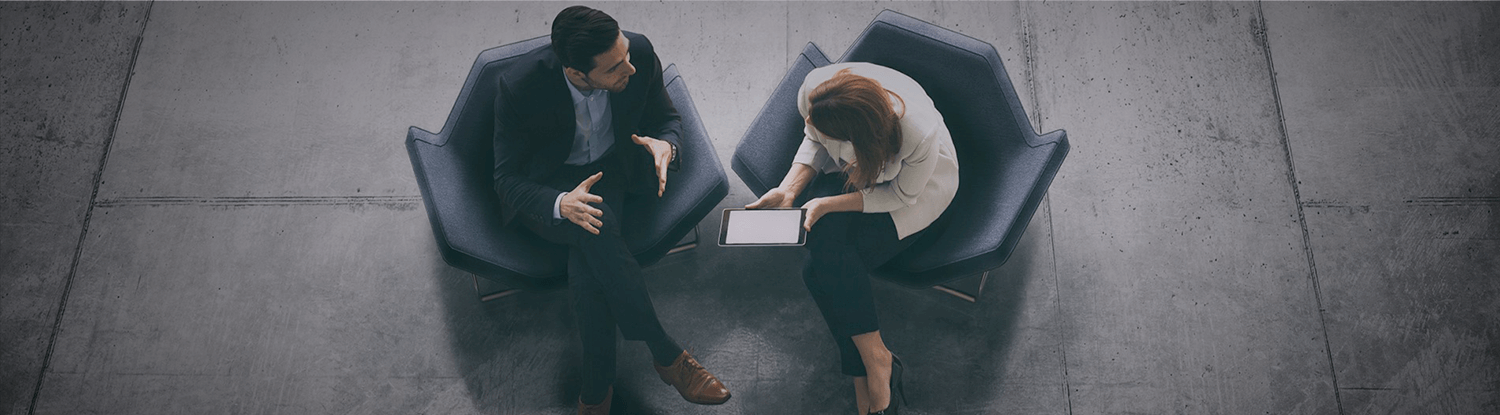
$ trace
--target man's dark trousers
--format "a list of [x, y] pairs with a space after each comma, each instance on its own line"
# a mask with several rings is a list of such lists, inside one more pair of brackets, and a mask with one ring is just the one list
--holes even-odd
[[620, 146], [634, 144], [616, 142], [604, 157], [585, 166], [563, 165], [549, 187], [570, 192], [581, 182], [595, 173], [604, 171], [604, 176], [588, 192], [603, 197], [604, 203], [591, 204], [602, 211], [600, 234], [596, 236], [572, 221], [543, 218], [539, 221], [525, 215], [516, 216], [528, 229], [550, 242], [568, 246], [568, 279], [573, 295], [574, 309], [584, 354], [585, 376], [599, 376], [609, 384], [615, 378], [616, 326], [626, 339], [640, 341], [661, 339], [666, 337], [645, 287], [641, 268], [629, 250], [621, 233], [623, 222], [632, 216], [624, 210], [625, 185], [620, 163]]

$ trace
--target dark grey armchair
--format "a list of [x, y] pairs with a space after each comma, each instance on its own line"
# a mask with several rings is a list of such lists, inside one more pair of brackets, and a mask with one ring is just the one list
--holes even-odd
[[[475, 285], [484, 301], [523, 289], [548, 289], [566, 286], [566, 249], [546, 242], [518, 225], [500, 225], [499, 201], [491, 183], [493, 118], [496, 77], [513, 57], [550, 43], [544, 36], [486, 50], [478, 56], [441, 131], [435, 134], [417, 127], [409, 127], [406, 146], [441, 256], [449, 265], [475, 275]], [[626, 210], [658, 213], [625, 223], [623, 233], [640, 266], [652, 265], [669, 253], [696, 246], [696, 226], [728, 193], [728, 181], [686, 87], [674, 64], [667, 66], [662, 74], [666, 89], [682, 119], [680, 170], [673, 175], [662, 198], [626, 196]], [[690, 243], [679, 244], [691, 231], [694, 235]]]
[[[913, 245], [876, 271], [876, 275], [913, 288], [935, 287], [973, 302], [991, 270], [1004, 264], [1020, 239], [1069, 149], [1064, 130], [1036, 135], [994, 47], [976, 39], [888, 10], [881, 12], [839, 61], [871, 62], [902, 71], [923, 86], [942, 113], [953, 138], [960, 168], [960, 188], [944, 216], [950, 225], [937, 232], [924, 233]], [[796, 108], [796, 94], [808, 71], [830, 63], [816, 45], [809, 43], [793, 64], [738, 145], [732, 160], [733, 170], [757, 196], [780, 184], [802, 139], [803, 122]], [[978, 286], [966, 292], [946, 286], [961, 278]]]

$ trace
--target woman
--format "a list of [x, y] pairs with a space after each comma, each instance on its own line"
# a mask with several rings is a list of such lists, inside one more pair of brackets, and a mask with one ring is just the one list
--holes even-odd
[[810, 71], [800, 89], [798, 107], [806, 123], [805, 137], [783, 182], [746, 208], [790, 207], [805, 192], [807, 244], [811, 256], [803, 269], [804, 280], [831, 331], [841, 353], [841, 372], [852, 377], [860, 413], [895, 414], [899, 405], [892, 393], [900, 395], [901, 362], [886, 348], [880, 334], [868, 273], [911, 244], [949, 205], [959, 184], [958, 167], [952, 141], [941, 115], [919, 84], [896, 70], [869, 63], [839, 63]]

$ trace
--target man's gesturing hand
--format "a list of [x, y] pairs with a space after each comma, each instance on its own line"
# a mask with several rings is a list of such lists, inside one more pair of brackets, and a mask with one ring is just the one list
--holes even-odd
[[602, 197], [589, 193], [589, 188], [601, 179], [603, 173], [599, 172], [584, 180], [573, 190], [564, 194], [559, 205], [559, 209], [562, 216], [575, 224], [596, 235], [601, 232], [597, 229], [603, 225], [601, 219], [603, 212], [588, 203], [603, 203]]
[[668, 168], [673, 156], [670, 144], [663, 140], [632, 134], [632, 142], [646, 147], [653, 157], [658, 178], [659, 178], [659, 197], [664, 194]]

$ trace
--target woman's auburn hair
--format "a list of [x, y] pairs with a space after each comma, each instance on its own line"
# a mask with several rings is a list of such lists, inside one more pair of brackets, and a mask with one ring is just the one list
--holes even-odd
[[[850, 68], [845, 68], [813, 89], [809, 95], [809, 121], [815, 129], [830, 139], [850, 142], [854, 147], [856, 159], [846, 165], [843, 170], [847, 175], [846, 189], [864, 189], [874, 185], [884, 165], [898, 154], [902, 142], [899, 120], [905, 113], [904, 99], [881, 86], [877, 80], [853, 74]], [[891, 95], [902, 102], [902, 115], [894, 112]]]

